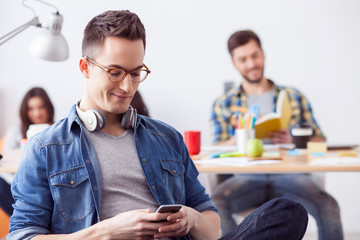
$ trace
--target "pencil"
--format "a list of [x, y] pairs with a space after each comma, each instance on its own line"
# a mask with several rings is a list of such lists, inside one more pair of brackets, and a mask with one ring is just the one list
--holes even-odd
[[257, 118], [253, 117], [251, 125], [251, 129], [253, 129], [255, 125], [256, 119]]
[[245, 120], [243, 115], [241, 115], [242, 127], [246, 129]]
[[236, 130], [238, 127], [237, 123], [237, 119], [236, 115], [232, 115], [232, 120], [235, 127]]

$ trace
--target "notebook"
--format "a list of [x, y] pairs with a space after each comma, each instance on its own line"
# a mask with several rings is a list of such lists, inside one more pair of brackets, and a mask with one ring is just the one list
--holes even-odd
[[281, 90], [278, 97], [276, 105], [276, 108], [277, 112], [269, 113], [265, 115], [259, 119], [255, 122], [255, 126], [256, 138], [260, 138], [260, 139], [269, 137], [269, 132], [272, 131], [277, 131], [281, 129], [282, 128], [288, 128], [289, 123], [291, 118], [292, 112], [289, 99], [287, 94], [285, 90]]

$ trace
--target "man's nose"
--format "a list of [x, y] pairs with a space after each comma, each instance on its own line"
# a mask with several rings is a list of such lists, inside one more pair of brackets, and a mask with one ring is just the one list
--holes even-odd
[[252, 59], [248, 59], [247, 62], [247, 67], [250, 69], [254, 67], [256, 65], [254, 60]]
[[133, 84], [132, 80], [131, 73], [126, 73], [126, 75], [124, 79], [119, 83], [119, 88], [126, 92], [131, 92], [132, 88], [133, 88]]

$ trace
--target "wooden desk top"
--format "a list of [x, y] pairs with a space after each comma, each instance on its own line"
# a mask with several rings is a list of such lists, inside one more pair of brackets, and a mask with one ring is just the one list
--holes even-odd
[[[209, 153], [200, 153], [198, 157], [194, 157], [194, 162], [199, 172], [208, 173], [291, 173], [314, 172], [329, 172], [352, 171], [360, 171], [360, 162], [359, 151], [358, 153], [357, 160], [351, 161], [346, 162], [344, 157], [339, 157], [338, 151], [328, 151], [324, 157], [320, 157], [315, 159], [322, 159], [322, 163], [318, 161], [316, 165], [308, 161], [308, 157], [307, 153], [303, 153], [297, 156], [293, 156], [287, 155], [285, 150], [281, 150], [280, 155], [283, 159], [276, 163], [255, 165], [243, 166], [234, 166], [202, 164], [198, 163], [196, 159], [200, 160], [208, 158]], [[333, 160], [339, 161], [334, 164]], [[221, 162], [221, 157], [217, 159]], [[330, 163], [323, 163], [327, 161]]]

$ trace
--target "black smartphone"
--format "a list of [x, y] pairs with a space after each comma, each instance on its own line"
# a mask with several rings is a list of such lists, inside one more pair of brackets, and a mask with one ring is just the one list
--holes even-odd
[[156, 213], [164, 213], [169, 212], [173, 213], [177, 212], [181, 209], [182, 205], [178, 204], [170, 204], [168, 205], [163, 205], [159, 206], [159, 207], [156, 211]]

